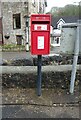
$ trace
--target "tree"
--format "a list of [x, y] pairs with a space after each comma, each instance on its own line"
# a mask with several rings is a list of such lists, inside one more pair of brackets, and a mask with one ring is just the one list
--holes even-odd
[[71, 4], [68, 4], [70, 5], [66, 5], [65, 7], [52, 7], [50, 11], [50, 13], [54, 16], [74, 16], [72, 15], [76, 16], [74, 15], [78, 16], [79, 14], [79, 6]]

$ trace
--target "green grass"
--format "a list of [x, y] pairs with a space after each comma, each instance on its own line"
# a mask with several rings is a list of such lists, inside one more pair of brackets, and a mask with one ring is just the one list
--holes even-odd
[[25, 45], [17, 45], [13, 44], [9, 44], [7, 45], [2, 45], [2, 49], [3, 51], [10, 50], [14, 51], [14, 49], [19, 50], [24, 50], [25, 49]]

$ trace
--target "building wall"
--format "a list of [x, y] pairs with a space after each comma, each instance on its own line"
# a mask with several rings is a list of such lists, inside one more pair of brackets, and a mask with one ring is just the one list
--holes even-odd
[[0, 44], [2, 44], [2, 22], [1, 9], [1, 0], [0, 2]]
[[64, 28], [62, 28], [62, 30], [60, 42], [60, 46], [56, 47], [53, 47], [51, 48], [53, 52], [54, 50], [54, 53], [58, 53], [67, 54], [74, 54], [74, 49], [75, 41], [77, 38], [77, 27], [76, 26], [72, 27], [74, 26], [68, 26]]
[[[38, 12], [38, 2], [40, 1], [36, 0], [35, 1], [35, 6], [32, 2], [32, 0], [29, 0], [29, 16], [31, 16], [31, 14], [37, 14]], [[31, 44], [31, 33], [30, 29], [31, 25], [31, 21], [29, 17], [29, 47]]]
[[1, 17], [1, 0], [0, 2], [0, 19]]
[[[16, 39], [16, 35], [22, 35], [22, 44], [25, 44], [26, 42], [26, 16], [28, 16], [32, 14], [33, 13], [37, 13], [38, 9], [37, 2], [35, 3], [35, 7], [32, 3], [32, 0], [29, 0], [28, 5], [28, 10], [27, 8], [27, 7], [26, 7], [24, 2], [3, 2], [2, 4], [3, 14], [2, 12], [3, 18], [3, 39], [5, 44], [15, 44], [17, 43]], [[21, 15], [21, 29], [13, 29], [13, 14], [17, 14], [20, 13]], [[7, 38], [6, 40], [5, 35], [9, 36], [8, 40]]]
[[2, 18], [0, 18], [0, 44], [2, 44]]
[[36, 13], [38, 13], [38, 2], [39, 1], [35, 0], [35, 4], [33, 4], [32, 0], [29, 0], [29, 11], [30, 15]]
[[76, 39], [77, 33], [77, 27], [73, 27], [75, 28], [63, 28], [61, 40], [60, 51], [61, 52], [63, 53], [74, 54], [74, 47], [75, 41], [77, 38]]
[[[24, 33], [25, 27], [25, 21], [23, 17], [24, 17], [24, 13], [22, 5], [23, 4], [19, 2], [17, 3], [18, 2], [13, 2], [9, 3], [5, 2], [4, 4], [3, 2], [2, 8], [3, 6], [2, 10], [3, 8], [3, 36], [4, 42], [5, 44], [9, 44], [14, 43], [15, 45], [16, 41], [16, 35], [22, 35], [24, 38], [25, 34], [25, 31]], [[13, 14], [18, 14], [16, 13], [21, 13], [21, 29], [13, 29]], [[8, 40], [7, 38], [6, 40], [5, 35], [10, 36]]]
[[79, 36], [79, 44], [80, 54], [81, 56], [81, 19], [80, 21], [80, 25]]

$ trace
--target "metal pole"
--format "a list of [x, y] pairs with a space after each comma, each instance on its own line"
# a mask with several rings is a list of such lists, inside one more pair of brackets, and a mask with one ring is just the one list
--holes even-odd
[[41, 96], [41, 75], [42, 77], [41, 72], [42, 60], [42, 55], [38, 55], [38, 66], [36, 67], [38, 67], [37, 71], [38, 75], [37, 82], [37, 95], [40, 96]]
[[77, 64], [79, 52], [79, 38], [80, 40], [79, 36], [80, 34], [79, 33], [80, 31], [79, 26], [79, 22], [78, 20], [77, 31], [77, 38], [75, 42], [75, 47], [74, 56], [72, 69], [71, 78], [70, 89], [70, 93], [73, 93], [74, 91], [74, 86], [76, 75]]

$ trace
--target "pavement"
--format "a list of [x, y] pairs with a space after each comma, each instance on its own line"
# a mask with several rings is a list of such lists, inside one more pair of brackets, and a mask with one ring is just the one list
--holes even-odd
[[15, 88], [17, 89], [12, 89], [13, 88], [9, 89], [3, 89], [3, 95], [2, 102], [3, 106], [2, 111], [2, 117], [5, 118], [80, 118], [80, 105], [79, 93], [77, 93], [76, 90], [74, 95], [72, 95], [65, 91], [52, 89], [42, 89], [42, 94], [41, 96], [37, 96], [36, 91], [34, 88], [21, 89]]

